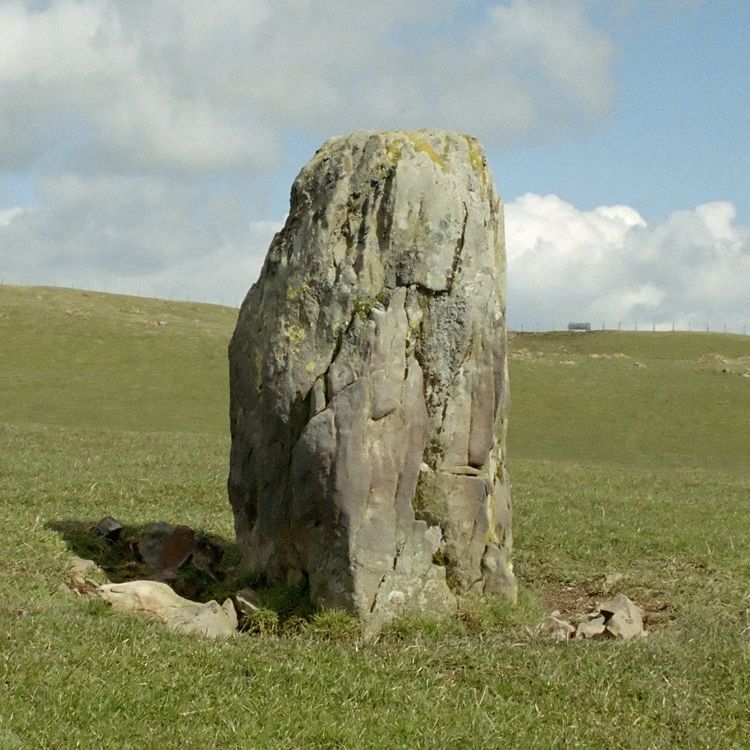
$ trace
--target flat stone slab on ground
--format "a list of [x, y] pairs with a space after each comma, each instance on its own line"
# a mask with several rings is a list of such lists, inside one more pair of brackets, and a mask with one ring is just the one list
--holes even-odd
[[104, 584], [97, 589], [98, 596], [112, 606], [118, 612], [139, 614], [163, 623], [170, 629], [178, 632], [195, 634], [210, 638], [225, 638], [236, 634], [238, 625], [237, 614], [230, 598], [220, 605], [214, 600], [204, 603], [193, 602], [180, 596], [167, 584], [156, 581], [141, 580], [122, 583]]

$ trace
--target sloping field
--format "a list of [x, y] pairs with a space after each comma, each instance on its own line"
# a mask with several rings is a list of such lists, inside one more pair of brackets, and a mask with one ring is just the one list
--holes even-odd
[[[511, 342], [512, 400], [510, 458], [514, 485], [516, 565], [522, 589], [518, 608], [468, 600], [454, 621], [439, 623], [409, 619], [397, 623], [372, 644], [361, 641], [351, 620], [331, 612], [215, 644], [167, 633], [156, 624], [114, 615], [104, 607], [57, 591], [69, 555], [84, 554], [106, 562], [107, 551], [91, 542], [86, 525], [110, 513], [132, 528], [160, 519], [190, 525], [225, 539], [230, 561], [232, 529], [225, 488], [228, 441], [226, 346], [237, 312], [225, 308], [56, 289], [0, 286], [0, 674], [0, 748], [248, 748], [747, 747], [750, 723], [750, 338], [710, 334], [609, 333], [516, 335]], [[614, 571], [624, 576], [616, 586], [646, 609], [649, 637], [637, 642], [551, 642], [535, 629], [548, 611], [581, 612], [608, 593], [604, 576]]]
[[511, 455], [517, 457], [647, 467], [716, 469], [730, 472], [750, 470], [750, 336], [695, 333], [639, 333], [593, 332], [585, 334], [556, 333], [515, 335], [512, 340], [510, 369], [513, 410], [511, 421]]
[[1, 286], [0, 291], [0, 344], [3, 356], [0, 371], [0, 420], [15, 423], [41, 423], [80, 427], [137, 430], [224, 432], [228, 423], [226, 349], [237, 311], [218, 306], [147, 299], [56, 288]]

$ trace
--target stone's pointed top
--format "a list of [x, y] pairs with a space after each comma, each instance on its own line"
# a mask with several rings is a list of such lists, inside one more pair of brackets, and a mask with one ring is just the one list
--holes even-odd
[[434, 129], [422, 129], [418, 130], [386, 131], [359, 130], [347, 136], [336, 136], [330, 139], [317, 151], [315, 156], [303, 171], [317, 167], [318, 162], [337, 153], [368, 151], [374, 156], [379, 154], [381, 161], [395, 163], [404, 158], [426, 158], [443, 171], [450, 169], [460, 171], [468, 164], [470, 172], [474, 172], [482, 177], [483, 182], [492, 181], [488, 171], [487, 160], [480, 142], [472, 136], [457, 132]]
[[333, 143], [350, 142], [355, 145], [373, 138], [384, 142], [401, 141], [418, 141], [426, 140], [459, 141], [479, 143], [478, 139], [470, 135], [455, 131], [430, 128], [411, 130], [393, 130], [387, 131], [360, 129], [355, 131], [348, 135], [331, 136], [321, 148], [325, 148], [327, 144]]
[[434, 130], [378, 132], [362, 131], [327, 141], [294, 182], [288, 223], [271, 244], [260, 278], [244, 301], [230, 347], [230, 409], [232, 436], [229, 490], [243, 563], [273, 580], [307, 582], [315, 604], [354, 611], [373, 629], [402, 611], [413, 610], [442, 614], [455, 608], [453, 590], [514, 596], [515, 585], [510, 558], [510, 496], [504, 458], [507, 403], [502, 209], [480, 145], [468, 135]]

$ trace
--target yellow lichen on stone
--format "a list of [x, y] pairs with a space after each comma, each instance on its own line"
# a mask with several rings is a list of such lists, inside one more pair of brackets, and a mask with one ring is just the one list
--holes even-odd
[[399, 135], [387, 145], [387, 153], [391, 161], [396, 161], [401, 155], [404, 146], [407, 142], [411, 145], [415, 152], [426, 154], [432, 162], [445, 172], [448, 167], [447, 161], [448, 149], [448, 141], [445, 142], [443, 154], [439, 154], [434, 148], [427, 137], [420, 132], [405, 132]]
[[444, 153], [441, 155], [436, 152], [427, 138], [418, 133], [410, 133], [409, 138], [416, 152], [425, 153], [432, 161], [444, 171], [446, 170], [447, 162], [447, 153], [448, 148], [446, 140]]
[[487, 163], [481, 146], [477, 140], [470, 136], [465, 136], [467, 142], [469, 154], [469, 160], [473, 170], [480, 180], [482, 185], [483, 191], [485, 194], [488, 184]]
[[474, 138], [470, 136], [466, 136], [465, 135], [469, 151], [469, 159], [474, 172], [484, 180], [486, 179], [486, 163], [482, 148], [478, 141]]
[[490, 501], [487, 506], [488, 514], [488, 528], [485, 537], [485, 544], [488, 545], [493, 544], [498, 545], [501, 543], [497, 533], [497, 520], [495, 514], [495, 510], [492, 502]]
[[310, 373], [314, 372], [316, 365], [315, 361], [311, 361], [306, 364], [304, 368], [306, 372]]
[[390, 161], [394, 162], [398, 160], [401, 154], [405, 142], [398, 140], [394, 140], [389, 142], [386, 148], [386, 151]]
[[306, 332], [302, 327], [293, 323], [289, 323], [284, 329], [284, 335], [286, 336], [293, 348], [303, 341], [306, 337]]
[[291, 286], [287, 288], [286, 298], [290, 301], [295, 301], [299, 298], [305, 295], [309, 291], [309, 287], [308, 282], [304, 281], [297, 287]]

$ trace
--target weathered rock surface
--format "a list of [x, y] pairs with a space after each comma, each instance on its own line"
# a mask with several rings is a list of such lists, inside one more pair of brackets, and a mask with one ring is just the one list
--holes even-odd
[[504, 453], [508, 396], [507, 383], [502, 208], [479, 143], [470, 137], [437, 131], [360, 133], [326, 142], [293, 184], [289, 218], [270, 246], [260, 278], [245, 299], [230, 346], [232, 446], [228, 487], [245, 566], [294, 585], [307, 582], [315, 604], [354, 611], [375, 626], [406, 608], [435, 613], [454, 610], [453, 590], [516, 596], [511, 561], [511, 505]]
[[119, 612], [139, 614], [163, 623], [170, 629], [178, 632], [195, 634], [211, 638], [226, 638], [236, 633], [238, 624], [237, 614], [230, 598], [220, 605], [214, 600], [204, 603], [193, 602], [180, 596], [165, 583], [154, 581], [143, 580], [122, 583], [104, 584], [97, 589], [98, 596], [111, 605], [113, 609]]
[[619, 594], [606, 601], [601, 603], [598, 608], [606, 623], [606, 630], [617, 638], [628, 640], [635, 637], [641, 637], [645, 635], [642, 616], [642, 610], [623, 594]]
[[544, 630], [553, 640], [560, 641], [566, 641], [573, 637], [577, 629], [569, 622], [561, 618], [559, 611], [555, 610], [547, 618], [543, 626]]
[[115, 541], [119, 538], [123, 528], [122, 524], [116, 519], [111, 516], [104, 516], [93, 528], [94, 531], [101, 536], [111, 541]]
[[576, 630], [576, 638], [593, 638], [601, 635], [605, 633], [605, 620], [603, 615], [599, 615], [588, 620], [583, 621], [578, 624]]
[[543, 630], [555, 640], [564, 641], [574, 638], [587, 639], [606, 637], [628, 640], [647, 636], [643, 624], [643, 611], [626, 596], [622, 594], [618, 594], [599, 604], [594, 611], [576, 619], [578, 623], [576, 628], [569, 621], [562, 618], [559, 611], [552, 612], [546, 619], [542, 626]]

